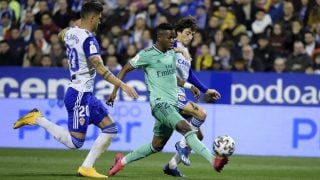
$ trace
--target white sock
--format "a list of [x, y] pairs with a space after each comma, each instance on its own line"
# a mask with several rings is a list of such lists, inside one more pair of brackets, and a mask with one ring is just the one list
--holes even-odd
[[181, 159], [179, 155], [178, 154], [177, 152], [171, 159], [169, 162], [169, 168], [171, 169], [175, 169], [181, 161]]
[[74, 149], [76, 148], [73, 143], [72, 140], [70, 133], [64, 128], [50, 121], [44, 117], [39, 117], [38, 119], [37, 117], [36, 124], [37, 124], [42, 127], [52, 135], [55, 139], [69, 148]]
[[105, 151], [108, 147], [110, 144], [112, 140], [115, 135], [116, 134], [102, 133], [101, 133], [95, 141], [90, 150], [90, 151], [87, 156], [82, 165], [82, 167], [93, 167], [93, 165], [96, 160], [101, 154], [105, 152]]
[[180, 146], [183, 148], [184, 148], [188, 146], [187, 143], [187, 142], [184, 136], [183, 136], [179, 142]]

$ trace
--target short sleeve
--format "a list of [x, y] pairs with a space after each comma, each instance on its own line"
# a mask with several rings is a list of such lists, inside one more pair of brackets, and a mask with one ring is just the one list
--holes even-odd
[[100, 55], [100, 49], [99, 45], [97, 41], [94, 37], [89, 37], [84, 41], [83, 45], [83, 49], [86, 57], [88, 58], [94, 55]]
[[147, 57], [145, 53], [143, 51], [139, 53], [136, 56], [129, 60], [129, 63], [135, 68], [143, 67], [144, 66], [148, 64], [148, 62], [150, 62]]

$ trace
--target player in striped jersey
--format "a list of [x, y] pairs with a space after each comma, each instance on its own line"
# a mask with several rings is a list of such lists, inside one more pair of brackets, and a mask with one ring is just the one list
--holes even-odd
[[78, 169], [78, 174], [82, 176], [94, 178], [106, 178], [108, 177], [97, 172], [93, 166], [97, 158], [104, 152], [111, 142], [117, 131], [117, 127], [105, 106], [93, 94], [94, 79], [97, 73], [102, 76], [105, 80], [116, 86], [118, 86], [131, 97], [137, 98], [137, 94], [134, 89], [128, 86], [112, 74], [104, 65], [100, 53], [100, 48], [92, 32], [96, 31], [100, 21], [103, 8], [101, 4], [97, 2], [89, 2], [83, 5], [81, 12], [81, 22], [80, 27], [70, 27], [60, 32], [59, 37], [65, 43], [69, 62], [69, 69], [71, 77], [71, 81], [67, 90], [64, 101], [68, 114], [68, 131], [62, 127], [55, 124], [45, 118], [38, 109], [33, 109], [26, 115], [18, 120], [14, 125], [14, 130], [25, 125], [38, 125], [48, 131], [55, 139], [71, 149], [79, 149], [84, 143], [88, 125], [93, 124], [101, 129], [101, 132], [93, 144], [89, 153], [82, 164]]

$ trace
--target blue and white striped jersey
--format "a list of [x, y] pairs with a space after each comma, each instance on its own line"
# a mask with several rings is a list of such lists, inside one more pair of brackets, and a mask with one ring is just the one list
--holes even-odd
[[84, 29], [77, 27], [71, 27], [65, 32], [64, 39], [66, 47], [66, 52], [68, 57], [69, 69], [71, 77], [71, 82], [69, 86], [81, 92], [93, 92], [94, 79], [96, 75], [96, 71], [95, 69], [89, 60], [89, 57], [96, 55], [100, 55], [100, 49], [99, 45], [97, 41], [90, 32]]
[[[176, 68], [177, 76], [184, 81], [186, 81], [187, 82], [189, 77], [189, 73], [191, 66], [191, 61], [187, 60], [182, 54], [183, 53], [176, 53]], [[189, 52], [187, 48], [180, 42], [177, 40], [176, 39], [174, 46], [175, 47], [181, 48], [185, 50], [187, 52]], [[185, 96], [185, 89], [182, 87], [178, 87], [178, 94], [181, 95]]]

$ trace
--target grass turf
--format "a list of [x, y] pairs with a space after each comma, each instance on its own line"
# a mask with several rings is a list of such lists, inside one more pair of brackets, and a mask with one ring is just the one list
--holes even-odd
[[[197, 155], [191, 155], [191, 167], [186, 167], [180, 164], [179, 169], [187, 176], [186, 179], [198, 180], [202, 179], [233, 180], [306, 180], [320, 180], [320, 158], [265, 157], [247, 156], [232, 156], [229, 163], [225, 168], [222, 173], [217, 173], [213, 171], [211, 166], [203, 159]], [[66, 179], [70, 180], [75, 179], [86, 179], [75, 175], [78, 167], [82, 162], [88, 151], [66, 150], [30, 149], [12, 149], [2, 148], [0, 151], [0, 179], [33, 179]], [[159, 153], [133, 163], [129, 165], [122, 171], [118, 174], [110, 179], [153, 179], [157, 180], [170, 179], [177, 179], [163, 174], [162, 169], [166, 162], [171, 158], [172, 154], [168, 153]], [[101, 173], [105, 173], [112, 165], [115, 152], [106, 152], [96, 163], [96, 169]]]

